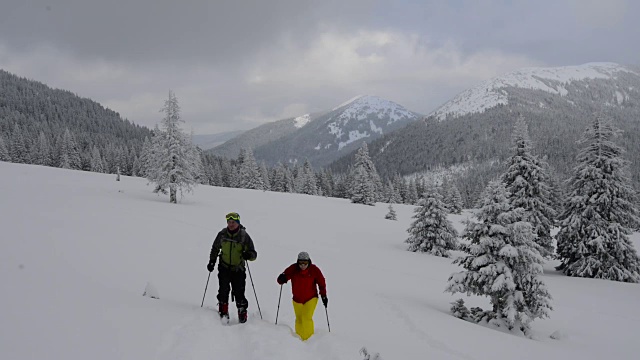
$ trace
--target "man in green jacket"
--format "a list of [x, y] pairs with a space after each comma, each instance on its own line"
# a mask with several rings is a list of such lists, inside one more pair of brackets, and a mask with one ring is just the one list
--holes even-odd
[[246, 275], [245, 270], [245, 261], [254, 261], [257, 256], [252, 239], [240, 223], [240, 215], [234, 211], [226, 215], [227, 226], [218, 233], [213, 243], [207, 270], [211, 273], [215, 267], [216, 259], [220, 259], [218, 266], [219, 292], [217, 296], [219, 308], [219, 314], [221, 318], [229, 319], [228, 306], [229, 293], [232, 291], [232, 299], [235, 298], [239, 321], [243, 323], [247, 321], [247, 314], [248, 302], [245, 296]]

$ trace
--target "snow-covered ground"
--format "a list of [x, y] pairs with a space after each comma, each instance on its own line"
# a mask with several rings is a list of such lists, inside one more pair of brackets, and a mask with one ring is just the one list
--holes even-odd
[[[386, 203], [373, 207], [350, 204], [349, 200], [202, 186], [176, 206], [168, 203], [167, 196], [157, 197], [143, 179], [124, 177], [116, 183], [115, 176], [0, 162], [0, 232], [0, 359], [136, 359], [278, 359], [362, 359], [359, 350], [363, 347], [387, 360], [436, 359], [637, 359], [640, 353], [637, 330], [640, 325], [640, 285], [566, 277], [553, 271], [554, 262], [547, 264], [544, 278], [554, 299], [552, 318], [533, 322], [533, 340], [462, 321], [449, 314], [450, 302], [464, 296], [468, 306], [489, 306], [486, 299], [443, 293], [449, 274], [460, 269], [447, 259], [405, 251], [406, 230], [412, 222], [413, 206], [395, 205], [398, 221], [385, 220]], [[224, 213], [238, 211], [260, 254], [250, 267], [263, 318], [259, 314], [250, 279], [246, 283], [251, 315], [247, 324], [221, 325], [215, 311], [217, 284], [215, 273], [211, 276], [204, 308], [200, 307], [208, 274], [206, 266], [213, 237], [225, 224]], [[290, 284], [284, 285], [277, 326], [275, 322], [280, 288], [275, 278], [304, 249], [327, 276], [330, 333], [324, 308], [320, 304], [315, 313], [316, 335], [304, 343], [294, 336]], [[160, 300], [141, 296], [148, 284], [157, 290]], [[450, 217], [460, 231], [467, 215]], [[640, 246], [640, 235], [634, 234], [635, 247]], [[238, 323], [233, 304], [232, 321]]]

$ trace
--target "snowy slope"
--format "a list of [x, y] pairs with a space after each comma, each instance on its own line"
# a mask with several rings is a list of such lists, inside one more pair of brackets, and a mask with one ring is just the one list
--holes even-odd
[[[385, 220], [387, 205], [365, 206], [350, 204], [348, 200], [227, 188], [199, 187], [179, 205], [169, 204], [167, 198], [154, 195], [145, 180], [123, 176], [119, 183], [110, 175], [0, 162], [0, 188], [5, 190], [0, 206], [0, 290], [0, 358], [15, 360], [40, 359], [130, 359], [343, 360], [363, 359], [359, 352], [362, 346], [386, 359], [501, 359], [635, 359], [640, 355], [640, 344], [637, 340], [639, 285], [596, 280], [568, 278], [553, 271], [554, 261], [546, 265], [544, 280], [554, 298], [552, 318], [533, 322], [534, 339], [528, 339], [461, 321], [448, 314], [449, 303], [459, 297], [443, 293], [448, 276], [459, 268], [446, 259], [407, 252], [403, 243], [413, 214], [411, 206], [395, 205], [398, 221]], [[208, 274], [205, 268], [214, 234], [224, 226], [224, 213], [237, 210], [258, 248], [258, 260], [249, 264], [263, 319], [259, 314], [250, 280], [246, 283], [251, 315], [247, 324], [221, 325], [214, 310], [217, 286], [214, 273], [209, 284], [204, 308], [200, 307]], [[304, 343], [291, 334], [294, 323], [290, 285], [283, 286], [278, 325], [274, 325], [281, 288], [274, 279], [304, 249], [327, 276], [329, 306], [327, 314], [320, 305], [315, 312], [316, 335]], [[141, 296], [148, 282], [159, 292], [159, 301]], [[487, 299], [469, 298], [467, 304], [488, 307]], [[459, 230], [468, 214], [450, 217]], [[561, 336], [557, 341], [548, 337], [553, 332]], [[640, 235], [634, 234], [635, 245], [639, 246]]]
[[[454, 117], [477, 112], [481, 112], [501, 104], [505, 106], [508, 102], [506, 87], [513, 87], [540, 90], [559, 95], [566, 95], [567, 91], [563, 85], [570, 82], [588, 79], [607, 79], [614, 78], [624, 72], [634, 73], [633, 71], [614, 63], [588, 63], [583, 65], [548, 68], [525, 68], [484, 82], [475, 87], [466, 90], [433, 112], [428, 116], [434, 116], [441, 120], [449, 116]], [[617, 95], [619, 104], [625, 96], [620, 91]]]

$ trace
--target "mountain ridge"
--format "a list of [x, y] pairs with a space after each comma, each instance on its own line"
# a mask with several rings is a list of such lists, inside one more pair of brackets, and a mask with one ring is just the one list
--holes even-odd
[[[535, 153], [549, 164], [559, 184], [570, 175], [579, 147], [578, 142], [588, 123], [596, 113], [610, 118], [622, 132], [616, 141], [626, 150], [625, 158], [629, 161], [629, 172], [634, 188], [640, 189], [640, 120], [640, 71], [633, 67], [604, 63], [614, 76], [588, 76], [564, 82], [546, 79], [539, 76], [526, 77], [550, 88], [511, 86], [496, 87], [496, 91], [507, 97], [505, 102], [494, 102], [494, 94], [489, 94], [486, 103], [481, 102], [477, 104], [482, 111], [469, 111], [455, 115], [453, 111], [436, 111], [416, 122], [369, 143], [369, 153], [382, 178], [392, 178], [397, 175], [406, 176], [430, 176], [436, 171], [448, 172], [451, 178], [456, 181], [467, 206], [471, 206], [488, 181], [502, 173], [504, 161], [511, 155], [511, 135], [516, 118], [523, 115], [528, 125]], [[353, 161], [355, 152], [351, 152], [328, 166], [335, 173], [345, 172]], [[454, 109], [457, 104], [465, 104], [461, 99], [468, 98], [469, 89], [462, 92], [440, 108]], [[487, 81], [471, 89], [486, 89]], [[492, 84], [497, 84], [505, 78], [492, 79]], [[570, 74], [576, 67], [566, 67]], [[459, 169], [454, 173], [446, 169]]]
[[361, 145], [365, 141], [369, 142], [379, 137], [420, 119], [422, 115], [409, 110], [394, 102], [372, 95], [361, 95], [341, 104], [328, 112], [322, 113], [312, 119], [296, 131], [286, 135], [276, 142], [271, 142], [255, 148], [254, 152], [256, 159], [265, 161], [268, 165], [274, 165], [279, 162], [290, 163], [309, 161], [312, 166], [317, 167], [324, 166]]
[[[596, 62], [573, 66], [551, 67], [534, 67], [524, 68], [484, 81], [477, 85], [462, 92], [432, 112], [427, 116], [433, 116], [440, 120], [444, 120], [448, 117], [455, 117], [471, 113], [484, 111], [489, 108], [499, 105], [506, 105], [508, 101], [508, 94], [501, 90], [508, 87], [514, 87], [545, 91], [554, 94], [567, 95], [567, 89], [563, 86], [567, 83], [589, 79], [611, 79], [621, 72], [627, 72], [639, 75], [636, 71], [624, 66], [610, 62]], [[624, 91], [620, 96], [624, 96]]]

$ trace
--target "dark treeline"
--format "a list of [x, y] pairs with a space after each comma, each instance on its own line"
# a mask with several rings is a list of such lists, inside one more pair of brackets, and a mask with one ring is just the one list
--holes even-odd
[[0, 160], [76, 169], [115, 173], [119, 168], [122, 174], [135, 175], [135, 166], [145, 137], [151, 137], [151, 131], [147, 128], [136, 125], [121, 117], [118, 113], [108, 109], [89, 99], [79, 97], [68, 91], [51, 88], [41, 83], [16, 76], [0, 69]]

